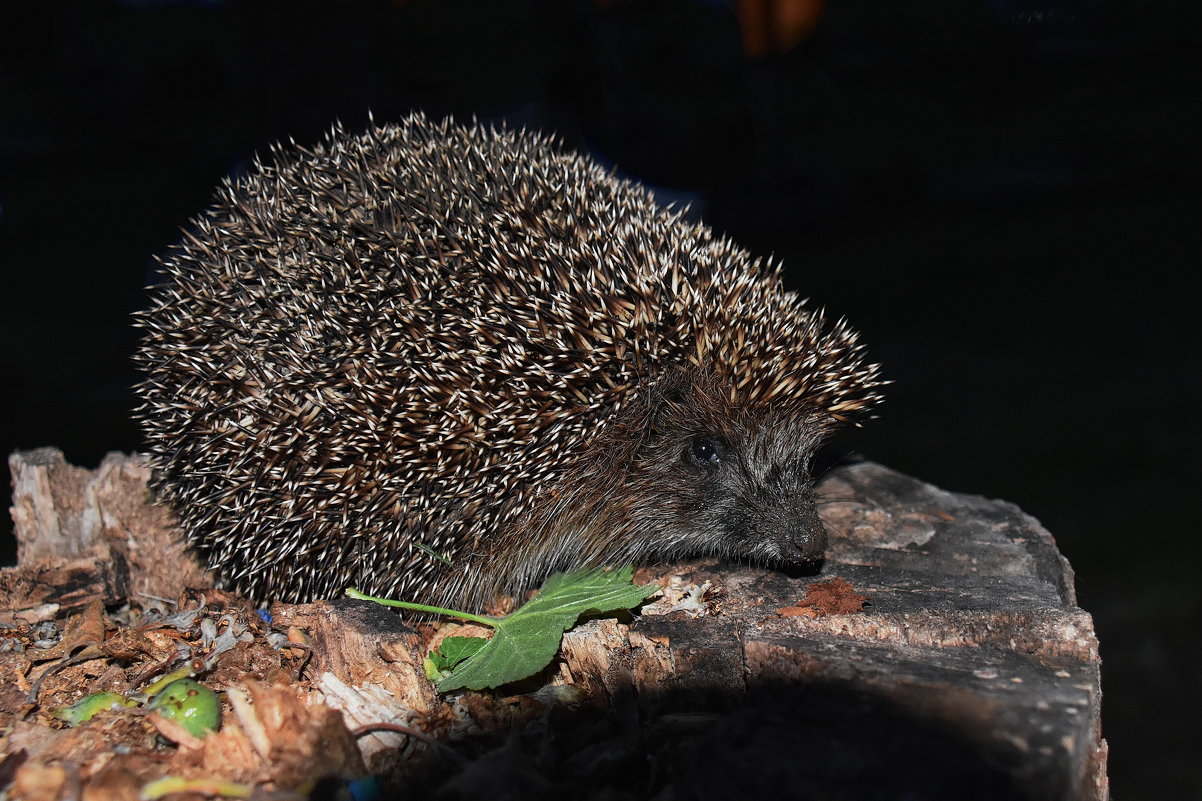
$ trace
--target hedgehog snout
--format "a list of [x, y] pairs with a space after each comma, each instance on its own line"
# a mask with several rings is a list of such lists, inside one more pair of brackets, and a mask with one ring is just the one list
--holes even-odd
[[782, 560], [795, 564], [805, 564], [818, 562], [822, 559], [827, 545], [827, 536], [826, 531], [818, 515], [815, 503], [807, 494], [797, 498], [779, 522], [772, 520], [775, 524], [764, 533], [776, 543]]
[[744, 498], [741, 526], [744, 530], [744, 539], [751, 553], [793, 565], [804, 565], [819, 562], [823, 557], [827, 542], [826, 531], [817, 513], [816, 500], [812, 489], [808, 485], [787, 491], [759, 492]]

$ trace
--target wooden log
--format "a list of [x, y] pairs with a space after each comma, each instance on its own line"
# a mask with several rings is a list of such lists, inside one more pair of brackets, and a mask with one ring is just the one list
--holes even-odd
[[[628, 625], [601, 619], [566, 634], [563, 651], [574, 681], [592, 695], [616, 701], [631, 694], [663, 715], [717, 706], [723, 715], [709, 725], [724, 748], [707, 739], [697, 746], [706, 756], [676, 789], [720, 794], [726, 772], [736, 772], [750, 798], [758, 780], [737, 765], [758, 764], [759, 778], [789, 776], [790, 797], [892, 797], [886, 789], [920, 797], [1016, 798], [1097, 801], [1107, 798], [1105, 741], [1100, 738], [1099, 650], [1089, 615], [1076, 606], [1072, 572], [1047, 531], [1012, 504], [947, 491], [866, 462], [837, 472], [820, 485], [832, 541], [820, 576], [791, 576], [772, 570], [721, 567], [707, 562], [671, 577], [668, 595]], [[798, 604], [811, 584], [840, 577], [869, 599], [862, 612], [781, 617], [776, 610]], [[708, 586], [702, 603], [680, 602], [686, 588]]]

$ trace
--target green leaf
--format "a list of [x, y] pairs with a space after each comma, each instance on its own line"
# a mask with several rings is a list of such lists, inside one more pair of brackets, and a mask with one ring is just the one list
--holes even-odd
[[617, 570], [587, 569], [552, 575], [529, 602], [505, 618], [490, 620], [497, 633], [474, 654], [459, 664], [452, 674], [437, 683], [437, 691], [444, 692], [462, 688], [477, 690], [499, 686], [528, 677], [548, 665], [558, 651], [563, 632], [573, 627], [581, 615], [590, 614], [600, 615], [635, 607], [660, 590], [656, 585], [637, 586], [632, 583], [633, 567]]
[[447, 637], [440, 644], [436, 651], [431, 651], [426, 661], [426, 674], [429, 679], [436, 681], [449, 675], [456, 665], [473, 655], [485, 645], [487, 639], [480, 637]]

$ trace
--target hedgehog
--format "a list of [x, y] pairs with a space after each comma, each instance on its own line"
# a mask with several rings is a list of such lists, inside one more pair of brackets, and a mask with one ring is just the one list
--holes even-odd
[[779, 566], [819, 563], [827, 543], [814, 491], [813, 456], [838, 425], [862, 421], [880, 400], [880, 372], [843, 319], [832, 323], [783, 285], [779, 266], [747, 252], [679, 209], [659, 205], [650, 190], [540, 134], [415, 116], [353, 135], [337, 124], [316, 147], [277, 146], [236, 179], [227, 179], [160, 262], [163, 278], [135, 323], [142, 329], [137, 390], [156, 496], [171, 507], [224, 586], [259, 600], [305, 601], [338, 594], [347, 587], [417, 602], [476, 609], [526, 590], [553, 571], [711, 555]]

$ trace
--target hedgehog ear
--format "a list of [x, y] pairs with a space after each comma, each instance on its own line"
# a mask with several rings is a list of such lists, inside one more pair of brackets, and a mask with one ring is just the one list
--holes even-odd
[[655, 440], [664, 436], [667, 431], [666, 421], [668, 417], [670, 401], [663, 396], [659, 396], [651, 409], [646, 427], [646, 439]]
[[687, 393], [685, 387], [675, 387], [660, 394], [658, 406], [660, 409], [667, 407], [679, 407], [685, 404]]
[[661, 437], [670, 427], [669, 422], [673, 416], [678, 416], [686, 406], [689, 394], [687, 379], [681, 370], [674, 370], [659, 382], [655, 392], [648, 399], [650, 406], [648, 420], [648, 435], [653, 438]]
[[648, 397], [648, 436], [657, 437], [672, 431], [697, 428], [700, 423], [714, 384], [714, 376], [710, 373], [695, 367], [672, 367], [657, 383], [655, 389]]
[[703, 375], [694, 368], [672, 367], [657, 381], [656, 390], [657, 399], [661, 404], [668, 403], [681, 404], [685, 402], [692, 389], [702, 383]]

